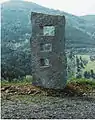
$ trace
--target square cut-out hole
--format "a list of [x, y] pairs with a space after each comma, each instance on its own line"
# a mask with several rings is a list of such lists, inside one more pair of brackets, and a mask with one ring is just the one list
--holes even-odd
[[42, 51], [49, 52], [47, 51], [52, 51], [52, 44], [48, 43], [48, 44], [41, 43], [40, 46], [40, 50]]
[[55, 34], [55, 27], [53, 26], [44, 26], [43, 29], [43, 35], [46, 36], [54, 36]]
[[47, 59], [41, 58], [40, 61], [40, 66], [49, 66], [49, 59]]

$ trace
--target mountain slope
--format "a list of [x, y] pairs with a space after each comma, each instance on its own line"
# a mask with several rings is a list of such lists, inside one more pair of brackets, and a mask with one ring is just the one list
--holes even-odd
[[85, 20], [94, 24], [95, 24], [95, 15], [84, 15], [86, 16], [81, 16], [81, 18]]
[[13, 1], [6, 2], [1, 5], [1, 48], [2, 52], [1, 56], [2, 60], [2, 75], [5, 76], [10, 76], [10, 78], [13, 78], [19, 76], [23, 76], [27, 74], [31, 74], [31, 60], [30, 62], [31, 57], [30, 53], [31, 53], [29, 40], [31, 35], [31, 24], [30, 17], [31, 11], [42, 12], [42, 13], [53, 14], [58, 14], [65, 15], [66, 19], [66, 47], [69, 48], [94, 48], [95, 46], [95, 40], [92, 36], [95, 30], [95, 27], [94, 27], [87, 21], [81, 18], [64, 12], [57, 10], [49, 9], [36, 4], [31, 2], [32, 3], [19, 0], [11, 0]]
[[[5, 39], [3, 40], [7, 39], [7, 41], [10, 40], [14, 39], [14, 38], [18, 40], [21, 39], [22, 39], [23, 35], [27, 34], [26, 33], [30, 34], [31, 33], [31, 29], [30, 16], [31, 11], [35, 11], [40, 12], [51, 14], [61, 14], [65, 15], [66, 19], [66, 40], [68, 40], [73, 41], [69, 43], [73, 44], [72, 43], [74, 40], [74, 42], [76, 41], [73, 46], [74, 47], [78, 46], [81, 47], [93, 47], [93, 42], [95, 45], [95, 40], [93, 41], [91, 37], [93, 36], [91, 36], [95, 30], [95, 27], [88, 24], [90, 23], [76, 16], [68, 14], [64, 12], [57, 11], [43, 7], [34, 3], [19, 1], [19, 2], [17, 0], [13, 1], [7, 2], [3, 4], [2, 5], [1, 9], [2, 17], [2, 40]], [[76, 34], [73, 33], [76, 31]], [[77, 42], [78, 42], [80, 43], [77, 44]], [[89, 46], [88, 45], [89, 42]], [[83, 46], [82, 45], [83, 43]]]

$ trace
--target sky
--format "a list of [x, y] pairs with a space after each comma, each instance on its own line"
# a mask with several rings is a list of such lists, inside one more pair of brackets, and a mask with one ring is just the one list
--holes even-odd
[[[51, 8], [58, 10], [62, 10], [62, 11], [66, 12], [79, 16], [90, 14], [91, 15], [95, 15], [95, 0], [23, 0], [25, 1], [34, 2], [38, 4], [46, 7]], [[1, 3], [9, 0], [0, 0], [0, 4]]]

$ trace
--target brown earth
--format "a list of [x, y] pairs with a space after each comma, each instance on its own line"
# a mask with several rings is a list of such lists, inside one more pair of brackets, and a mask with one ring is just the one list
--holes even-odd
[[37, 87], [35, 87], [31, 85], [6, 85], [1, 87], [1, 118], [4, 119], [24, 119], [41, 118], [54, 119], [52, 118], [59, 119], [57, 118], [63, 119], [67, 118], [67, 119], [71, 118], [72, 119], [79, 119], [77, 118], [83, 119], [87, 119], [87, 118], [91, 119], [95, 119], [95, 89], [92, 89], [85, 85], [74, 84], [72, 83], [73, 84], [68, 84], [64, 90], [58, 90], [48, 89]]

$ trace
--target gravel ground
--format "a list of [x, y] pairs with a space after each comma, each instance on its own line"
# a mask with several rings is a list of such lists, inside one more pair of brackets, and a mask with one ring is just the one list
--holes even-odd
[[8, 100], [2, 100], [1, 105], [1, 115], [2, 119], [34, 119], [32, 118], [41, 119], [75, 119], [95, 119], [95, 98], [81, 97], [60, 97], [42, 96], [33, 96], [29, 95], [27, 96], [23, 95], [19, 97], [17, 96], [10, 97], [12, 98]]

